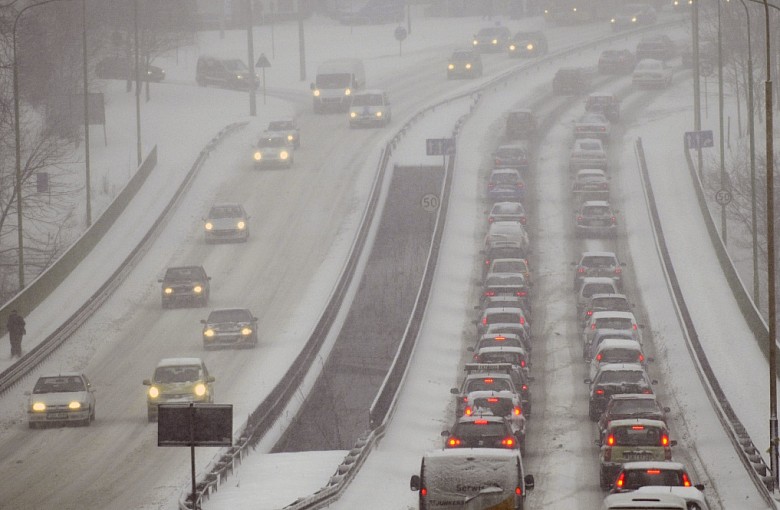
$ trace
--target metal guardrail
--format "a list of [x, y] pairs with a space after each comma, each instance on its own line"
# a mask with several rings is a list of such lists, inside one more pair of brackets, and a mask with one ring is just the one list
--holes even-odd
[[[200, 153], [172, 198], [142, 239], [112, 274], [87, 301], [60, 326], [17, 362], [0, 374], [0, 394], [6, 392], [59, 347], [108, 299], [124, 280], [126, 276], [146, 252], [159, 233], [169, 214], [182, 197], [210, 152], [219, 144], [224, 137], [247, 124], [246, 121], [229, 125], [217, 134]], [[142, 180], [131, 185], [134, 187], [130, 197], [122, 195], [122, 206], [117, 208], [113, 203], [110, 207], [116, 215], [121, 213], [143, 183]], [[107, 231], [115, 218], [108, 224], [98, 224], [102, 219], [95, 223], [96, 228], [102, 229], [101, 236]], [[156, 164], [156, 145], [150, 156]], [[80, 245], [75, 245], [70, 250], [85, 248]]]
[[665, 275], [667, 283], [673, 295], [675, 308], [685, 337], [687, 346], [703, 386], [723, 427], [748, 473], [766, 503], [776, 509], [776, 504], [770, 493], [773, 488], [773, 479], [767, 467], [744, 427], [731, 406], [710, 365], [692, 320], [679, 284], [665, 240], [645, 158], [641, 138], [635, 143], [635, 151], [645, 198], [652, 222], [655, 241]]

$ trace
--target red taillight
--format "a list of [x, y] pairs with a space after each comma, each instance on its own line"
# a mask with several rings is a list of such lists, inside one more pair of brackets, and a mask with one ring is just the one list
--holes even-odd
[[528, 386], [525, 384], [523, 384], [522, 387], [522, 391], [526, 391], [528, 390]]
[[515, 407], [513, 410], [513, 414], [516, 416], [518, 416], [522, 414], [522, 409], [519, 407]]
[[520, 182], [521, 183], [517, 183], [516, 187], [519, 189], [523, 189], [524, 187], [524, 183]]
[[687, 473], [683, 473], [682, 476], [683, 482], [683, 486], [688, 487], [692, 486], [691, 485], [691, 483]]
[[457, 438], [453, 437], [450, 437], [447, 442], [447, 446], [450, 447], [456, 447], [461, 445], [461, 440]]
[[600, 352], [596, 357], [596, 361], [601, 361], [602, 357], [602, 355]]
[[485, 259], [485, 265], [489, 266], [491, 262], [491, 260], [489, 259]]
[[613, 435], [609, 435], [607, 439], [607, 443], [609, 446], [613, 446], [615, 443], [615, 439]]
[[605, 132], [606, 130], [606, 128], [604, 127], [600, 127], [599, 126], [598, 131]]
[[647, 388], [649, 389], [645, 389], [641, 392], [644, 394], [652, 394], [652, 393], [651, 389]]
[[594, 322], [591, 327], [592, 330], [595, 330], [596, 329], [596, 325]]
[[577, 272], [582, 274], [586, 272], [586, 270], [585, 268], [580, 266], [580, 267], [577, 268]]
[[597, 395], [602, 395], [604, 394], [604, 390], [603, 389], [599, 389], [595, 390], [595, 392]]
[[649, 469], [645, 472], [649, 475], [659, 475], [661, 472], [661, 470], [657, 469]]
[[501, 164], [501, 160], [497, 158], [494, 161], [495, 166], [497, 166]]
[[616, 267], [614, 272], [616, 273], [614, 274], [622, 274], [622, 268], [618, 267]]
[[527, 295], [527, 292], [525, 291], [517, 291], [516, 294], [516, 296], [521, 297], [523, 297]]
[[511, 437], [507, 437], [502, 440], [502, 446], [508, 447], [510, 448], [514, 447], [515, 443], [515, 439]]
[[488, 220], [489, 224], [491, 224], [496, 220], [492, 217], [488, 217], [490, 218]]
[[489, 403], [498, 403], [499, 401], [499, 399], [494, 397], [491, 397], [487, 399], [488, 404]]
[[423, 497], [427, 496], [427, 488], [421, 488], [420, 493]]
[[463, 398], [463, 402], [466, 403], [468, 402], [468, 397], [466, 396], [464, 397]]
[[[519, 323], [522, 325], [526, 324], [525, 323], [525, 319], [524, 316], [521, 316], [520, 319]], [[518, 295], [520, 294], [518, 293], [517, 293]]]
[[632, 324], [632, 329], [636, 331], [638, 328], [637, 329], [637, 324]]
[[492, 378], [486, 378], [482, 381], [486, 384], [492, 384], [494, 383], [494, 379]]
[[644, 358], [643, 354], [640, 353], [639, 356], [639, 363], [644, 362], [645, 358]]
[[602, 183], [601, 186], [602, 189], [608, 189], [608, 184], [606, 183]]
[[489, 323], [488, 322], [487, 317], [483, 317], [482, 321], [482, 325], [485, 326]]
[[640, 425], [634, 425], [633, 427], [632, 425], [632, 430], [644, 430], [644, 426]]
[[616, 224], [616, 217], [612, 216], [614, 217], [611, 217], [611, 222], [612, 224]]
[[479, 425], [487, 425], [488, 423], [488, 421], [486, 420], [476, 420], [475, 419], [474, 424]]
[[493, 189], [495, 186], [495, 184], [491, 182], [489, 182], [488, 185], [488, 189]]
[[523, 368], [527, 367], [526, 366], [526, 362], [525, 360], [521, 360], [520, 362], [520, 366]]
[[487, 297], [492, 297], [496, 295], [496, 294], [494, 290], [488, 290], [484, 292], [483, 295]]
[[467, 416], [471, 416], [473, 413], [473, 411], [471, 407], [466, 407], [464, 410], [464, 414]]
[[524, 225], [526, 224], [527, 220], [527, 218], [525, 217], [520, 217], [520, 223]]
[[623, 488], [625, 481], [625, 473], [620, 473], [620, 474], [615, 482], [615, 486], [618, 488]]
[[593, 310], [588, 310], [586, 313], [587, 316], [592, 316], [593, 312]]
[[661, 441], [662, 446], [668, 446], [669, 444], [669, 440], [668, 436], [662, 434]]
[[494, 341], [499, 341], [497, 342], [505, 341], [506, 339], [506, 337], [502, 336], [496, 336], [495, 338], [494, 336]]
[[578, 222], [582, 222], [583, 221], [583, 217], [579, 215], [576, 217], [576, 221]]
[[519, 496], [522, 496], [523, 492], [522, 493], [522, 488], [518, 486], [515, 490], [515, 494]]

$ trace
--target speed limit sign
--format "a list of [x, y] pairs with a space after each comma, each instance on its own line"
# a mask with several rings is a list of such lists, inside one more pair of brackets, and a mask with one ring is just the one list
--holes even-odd
[[716, 192], [715, 197], [716, 202], [721, 206], [725, 206], [729, 204], [732, 200], [732, 195], [730, 191], [725, 189], [721, 189]]
[[439, 207], [440, 203], [440, 198], [435, 194], [431, 194], [430, 193], [422, 196], [420, 204], [423, 209], [428, 212], [432, 212], [436, 211]]

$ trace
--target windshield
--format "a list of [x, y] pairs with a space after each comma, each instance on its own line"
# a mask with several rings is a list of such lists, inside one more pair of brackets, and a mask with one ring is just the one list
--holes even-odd
[[645, 384], [644, 372], [638, 370], [607, 370], [602, 372], [597, 384]]
[[316, 84], [317, 88], [346, 88], [350, 86], [351, 82], [351, 75], [348, 73], [338, 73], [334, 74], [318, 74], [316, 78]]
[[42, 377], [37, 381], [33, 391], [36, 394], [47, 393], [76, 392], [85, 391], [85, 386], [81, 377], [75, 376], [66, 376], [64, 377]]
[[211, 312], [208, 317], [207, 322], [212, 323], [243, 322], [249, 322], [253, 319], [251, 315], [247, 310], [239, 309], [232, 310], [216, 310]]
[[224, 66], [227, 70], [235, 72], [247, 72], [248, 69], [244, 62], [238, 59], [233, 59], [231, 60], [226, 60], [222, 62], [224, 62]]
[[288, 142], [286, 138], [280, 137], [264, 137], [259, 139], [257, 146], [262, 148], [263, 147], [280, 147], [287, 146]]
[[292, 121], [273, 121], [269, 123], [268, 128], [269, 131], [275, 131], [294, 130], [294, 126]]
[[382, 106], [384, 102], [381, 94], [360, 94], [354, 96], [352, 102], [352, 106]]
[[233, 218], [237, 218], [242, 216], [241, 209], [236, 206], [215, 206], [211, 208], [209, 214], [209, 218], [216, 219]]
[[180, 267], [182, 268], [169, 268], [166, 273], [165, 280], [176, 281], [191, 281], [195, 279], [200, 276], [200, 272], [196, 272], [194, 268]]
[[196, 365], [187, 365], [185, 366], [169, 366], [159, 367], [155, 370], [154, 381], [158, 383], [177, 383], [194, 382], [200, 380], [200, 367]]

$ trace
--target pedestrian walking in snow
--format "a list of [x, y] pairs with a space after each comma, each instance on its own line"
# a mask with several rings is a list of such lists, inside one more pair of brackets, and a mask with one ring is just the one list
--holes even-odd
[[11, 347], [11, 357], [21, 357], [22, 354], [21, 345], [23, 335], [26, 334], [25, 326], [26, 326], [25, 320], [18, 313], [14, 308], [9, 316], [6, 325], [9, 335]]

